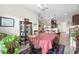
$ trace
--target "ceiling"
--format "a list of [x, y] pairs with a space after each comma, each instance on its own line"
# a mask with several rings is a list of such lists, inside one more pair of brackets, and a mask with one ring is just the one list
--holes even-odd
[[[57, 19], [58, 21], [59, 19], [65, 19], [75, 14], [78, 14], [79, 13], [79, 4], [47, 4], [48, 9], [45, 10], [45, 11], [43, 11], [37, 6], [37, 4], [19, 4], [17, 5], [16, 3], [15, 7], [19, 7], [19, 8], [23, 7], [24, 9], [28, 9], [34, 12], [33, 12], [38, 14], [38, 16], [41, 21], [43, 19], [43, 20], [47, 20], [53, 18]], [[13, 7], [14, 6], [14, 4], [13, 5], [8, 5], [9, 6]], [[7, 5], [0, 5], [0, 6], [3, 6], [3, 7]], [[1, 8], [2, 8], [2, 7]]]
[[39, 17], [43, 19], [48, 19], [52, 18], [61, 19], [65, 18], [74, 14], [79, 13], [79, 4], [49, 4], [47, 5], [48, 9], [43, 12], [43, 10], [42, 12], [40, 8], [37, 8], [39, 7], [35, 4], [24, 4], [24, 6], [33, 11], [39, 14], [40, 16]]

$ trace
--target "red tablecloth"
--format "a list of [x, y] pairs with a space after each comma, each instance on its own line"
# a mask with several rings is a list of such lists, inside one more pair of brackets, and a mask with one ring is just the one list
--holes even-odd
[[43, 33], [39, 34], [36, 38], [34, 38], [31, 40], [34, 45], [38, 45], [42, 50], [42, 53], [45, 54], [49, 51], [48, 50], [52, 48], [52, 45], [54, 40], [57, 35], [56, 34], [48, 33]]

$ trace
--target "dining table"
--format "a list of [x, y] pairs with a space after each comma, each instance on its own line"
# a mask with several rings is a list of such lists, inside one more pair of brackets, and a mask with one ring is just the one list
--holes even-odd
[[30, 35], [28, 36], [30, 41], [31, 41], [32, 45], [33, 43], [35, 47], [36, 46], [39, 48], [41, 48], [42, 54], [47, 54], [48, 50], [53, 48], [53, 43], [55, 39], [57, 36], [57, 34], [55, 33], [41, 33], [37, 35]]

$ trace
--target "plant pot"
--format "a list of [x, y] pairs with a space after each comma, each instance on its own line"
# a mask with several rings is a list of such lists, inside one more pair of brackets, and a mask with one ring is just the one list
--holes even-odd
[[9, 48], [8, 51], [9, 54], [13, 54], [15, 52], [15, 48]]
[[76, 37], [77, 41], [79, 41], [79, 35], [77, 36]]

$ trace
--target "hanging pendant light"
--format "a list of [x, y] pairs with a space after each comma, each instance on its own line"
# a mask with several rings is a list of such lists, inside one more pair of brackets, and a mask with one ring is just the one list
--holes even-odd
[[43, 12], [44, 11], [48, 9], [48, 5], [46, 4], [39, 4], [37, 5], [39, 9], [40, 8]]

